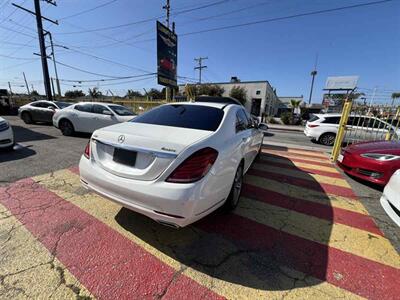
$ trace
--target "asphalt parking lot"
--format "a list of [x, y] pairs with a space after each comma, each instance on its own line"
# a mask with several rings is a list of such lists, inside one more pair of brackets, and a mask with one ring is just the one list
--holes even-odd
[[[347, 298], [396, 299], [400, 293], [398, 282], [400, 276], [399, 231], [384, 214], [379, 204], [379, 191], [348, 178], [333, 166], [324, 152], [300, 149], [292, 145], [308, 146], [309, 141], [299, 133], [272, 131], [266, 137], [263, 153], [245, 177], [245, 185], [240, 204], [233, 214], [226, 214], [219, 211], [188, 227], [178, 230], [165, 227], [85, 190], [80, 186], [77, 165], [89, 136], [65, 137], [54, 127], [45, 125], [25, 125], [17, 117], [7, 117], [13, 126], [18, 144], [14, 153], [0, 153], [0, 299], [22, 298], [84, 299], [88, 298], [155, 299], [222, 299], [297, 298], [306, 299]], [[290, 145], [286, 147], [268, 144], [268, 140]]]

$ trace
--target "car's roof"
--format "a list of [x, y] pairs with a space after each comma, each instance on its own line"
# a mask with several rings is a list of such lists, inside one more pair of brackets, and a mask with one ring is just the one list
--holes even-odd
[[188, 105], [203, 106], [212, 107], [222, 109], [226, 106], [227, 106], [228, 103], [224, 103], [206, 102], [175, 102], [171, 103], [167, 103], [166, 105]]
[[118, 104], [112, 103], [102, 102], [98, 102], [84, 101], [85, 102], [74, 103], [77, 104], [91, 104], [106, 105], [120, 105]]

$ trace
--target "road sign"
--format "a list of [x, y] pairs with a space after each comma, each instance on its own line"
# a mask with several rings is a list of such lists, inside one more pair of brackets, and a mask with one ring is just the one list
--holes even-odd
[[161, 23], [157, 21], [157, 62], [158, 84], [171, 87], [177, 87], [177, 35], [168, 28]]
[[359, 76], [339, 76], [335, 77], [328, 77], [326, 82], [325, 89], [326, 90], [353, 90], [357, 85], [357, 81], [358, 83]]

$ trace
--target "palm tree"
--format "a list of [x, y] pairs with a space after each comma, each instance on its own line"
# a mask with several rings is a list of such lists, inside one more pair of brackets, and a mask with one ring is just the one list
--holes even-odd
[[90, 96], [95, 99], [101, 97], [102, 95], [101, 91], [98, 91], [100, 90], [96, 87], [95, 87], [91, 89], [89, 87], [89, 91], [88, 91]]
[[393, 106], [395, 101], [395, 99], [396, 99], [400, 98], [400, 92], [396, 92], [392, 93], [391, 99], [392, 97], [392, 102], [391, 106]]
[[300, 105], [302, 101], [300, 100], [291, 99], [290, 101], [290, 105], [292, 109], [292, 114], [294, 114], [295, 109], [300, 107]]

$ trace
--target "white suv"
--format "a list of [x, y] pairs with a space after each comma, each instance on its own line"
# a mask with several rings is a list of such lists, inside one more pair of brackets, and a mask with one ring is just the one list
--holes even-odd
[[[347, 129], [344, 141], [349, 143], [361, 141], [376, 140], [384, 139], [386, 135], [389, 131], [396, 135], [397, 139], [400, 135], [400, 130], [394, 126], [373, 116], [350, 115], [347, 125]], [[341, 117], [341, 114], [315, 114], [307, 123], [304, 132], [306, 136], [315, 140], [324, 145], [331, 146], [333, 145], [337, 134]]]

